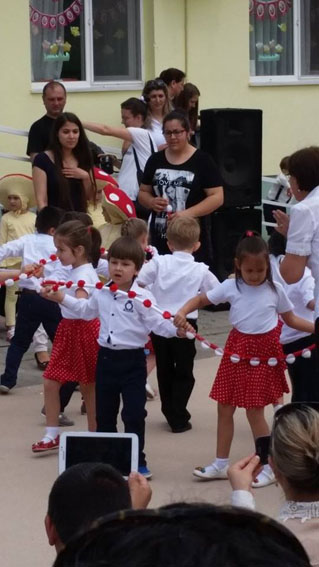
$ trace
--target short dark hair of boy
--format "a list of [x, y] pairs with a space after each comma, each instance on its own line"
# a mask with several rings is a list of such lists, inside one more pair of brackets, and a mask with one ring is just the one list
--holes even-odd
[[56, 229], [60, 223], [64, 212], [63, 210], [57, 207], [51, 206], [45, 206], [38, 212], [35, 223], [35, 227], [38, 233], [44, 234], [48, 234], [49, 230], [52, 228]]
[[289, 165], [289, 156], [286, 156], [282, 158], [279, 165], [281, 170], [288, 171]]
[[198, 222], [195, 218], [189, 217], [177, 217], [168, 224], [166, 237], [168, 242], [177, 250], [189, 249], [193, 246], [199, 241], [200, 237], [200, 227]]
[[55, 481], [50, 492], [48, 502], [48, 514], [62, 543], [65, 544], [80, 532], [88, 529], [92, 522], [109, 513], [124, 509], [131, 508], [131, 499], [128, 484], [119, 472], [111, 466], [101, 463], [80, 463], [65, 470]]
[[168, 86], [174, 79], [177, 83], [182, 81], [186, 76], [184, 72], [176, 68], [169, 68], [167, 69], [162, 71], [160, 74], [159, 78], [162, 79]]
[[141, 115], [143, 119], [143, 123], [145, 121], [147, 114], [147, 107], [145, 103], [141, 100], [137, 98], [133, 97], [130, 98], [121, 103], [121, 109], [129, 110], [132, 114], [135, 117], [139, 115]]
[[108, 251], [107, 258], [109, 262], [111, 258], [114, 258], [124, 260], [128, 260], [132, 261], [135, 265], [137, 271], [139, 271], [143, 265], [145, 260], [145, 255], [140, 244], [135, 240], [133, 238], [124, 236], [117, 239], [112, 243]]
[[288, 168], [289, 174], [295, 178], [298, 184], [299, 189], [303, 191], [309, 192], [319, 185], [319, 147], [315, 146], [310, 146], [297, 151], [290, 156], [289, 159]]
[[268, 245], [269, 253], [276, 257], [280, 256], [285, 254], [285, 252], [287, 241], [286, 237], [280, 234], [278, 231], [274, 230], [271, 235], [268, 241]]
[[82, 212], [78, 211], [67, 211], [63, 214], [60, 225], [61, 224], [73, 220], [79, 220], [83, 225], [87, 226], [91, 226], [93, 225], [93, 221], [89, 214], [87, 213]]

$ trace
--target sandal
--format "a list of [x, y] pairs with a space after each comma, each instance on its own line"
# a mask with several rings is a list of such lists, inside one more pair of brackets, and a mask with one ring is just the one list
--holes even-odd
[[59, 434], [55, 439], [49, 438], [51, 437], [46, 436], [47, 441], [42, 440], [32, 445], [32, 452], [36, 453], [49, 451], [51, 450], [58, 449], [59, 447]]
[[45, 361], [41, 362], [38, 357], [38, 353], [34, 353], [34, 355], [38, 368], [42, 371], [43, 371], [47, 368], [49, 361]]

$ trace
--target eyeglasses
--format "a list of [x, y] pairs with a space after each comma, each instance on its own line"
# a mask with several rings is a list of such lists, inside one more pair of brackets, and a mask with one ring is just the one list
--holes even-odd
[[178, 129], [174, 130], [171, 131], [169, 130], [164, 130], [163, 133], [165, 137], [170, 137], [174, 136], [179, 137], [181, 136], [184, 131], [185, 133], [185, 129], [176, 130]]

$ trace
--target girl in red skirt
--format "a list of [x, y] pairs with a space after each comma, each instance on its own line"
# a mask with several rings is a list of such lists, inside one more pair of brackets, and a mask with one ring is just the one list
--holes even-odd
[[[266, 242], [256, 232], [248, 231], [237, 246], [235, 261], [235, 279], [226, 280], [219, 286], [206, 294], [201, 294], [187, 302], [175, 317], [175, 324], [179, 326], [186, 321], [186, 315], [194, 310], [212, 304], [230, 302], [230, 322], [233, 326], [226, 343], [224, 353], [209, 397], [218, 401], [217, 458], [209, 466], [195, 468], [193, 474], [201, 479], [210, 480], [226, 478], [234, 427], [233, 416], [237, 407], [245, 408], [248, 421], [254, 438], [269, 435], [269, 428], [264, 416], [264, 407], [275, 402], [285, 392], [289, 391], [285, 376], [285, 362], [277, 359], [284, 356], [277, 335], [278, 313], [287, 325], [309, 333], [313, 332], [313, 324], [295, 315], [292, 311], [293, 306], [287, 297], [281, 284], [272, 281], [269, 256]], [[253, 485], [257, 487], [265, 486], [274, 482], [274, 476], [269, 465], [265, 465]]]
[[[60, 386], [66, 382], [79, 382], [81, 391], [86, 405], [88, 425], [89, 431], [95, 431], [96, 427], [95, 418], [95, 370], [98, 351], [97, 339], [99, 331], [99, 319], [95, 318], [89, 321], [76, 319], [71, 311], [61, 305], [62, 319], [58, 327], [55, 337], [50, 361], [44, 373], [44, 391], [47, 427], [43, 439], [32, 446], [33, 452], [43, 452], [58, 448], [59, 444], [59, 433], [58, 420], [60, 408], [59, 394]], [[71, 265], [69, 280], [76, 283], [81, 280], [90, 284], [96, 284], [99, 280], [94, 268], [97, 264], [100, 256], [101, 236], [95, 228], [84, 226], [82, 222], [76, 220], [63, 223], [55, 232], [54, 239], [57, 250], [57, 255], [62, 265], [67, 266]], [[79, 298], [88, 298], [92, 292], [80, 286], [76, 288], [66, 289], [65, 293]], [[49, 293], [49, 288], [44, 292]]]

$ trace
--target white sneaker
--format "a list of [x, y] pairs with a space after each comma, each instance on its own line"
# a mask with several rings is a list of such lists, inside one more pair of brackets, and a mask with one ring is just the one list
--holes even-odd
[[255, 488], [260, 488], [266, 486], [267, 486], [276, 482], [276, 479], [274, 474], [272, 470], [265, 470], [265, 468], [263, 468], [263, 469], [259, 474], [256, 479], [256, 481], [252, 482], [252, 487]]
[[155, 390], [152, 387], [149, 382], [146, 382], [145, 389], [146, 387], [146, 391], [147, 399], [151, 400], [155, 399], [157, 394]]
[[221, 469], [218, 469], [214, 464], [210, 464], [205, 467], [196, 467], [193, 471], [193, 475], [204, 480], [226, 479], [228, 478], [227, 473], [228, 469], [228, 465]]

